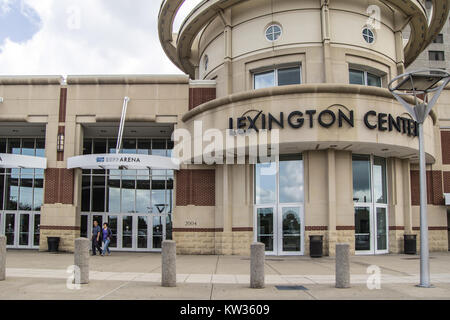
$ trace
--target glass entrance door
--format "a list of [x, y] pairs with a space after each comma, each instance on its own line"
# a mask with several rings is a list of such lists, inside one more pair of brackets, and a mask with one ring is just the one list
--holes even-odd
[[266, 253], [269, 255], [302, 255], [304, 252], [304, 232], [303, 191], [303, 163], [301, 155], [282, 155], [277, 162], [257, 164], [255, 167], [255, 233], [256, 241], [264, 243], [266, 247]]
[[7, 239], [7, 248], [26, 249], [34, 249], [39, 248], [40, 230], [40, 214], [27, 212], [28, 213], [4, 213], [2, 218], [3, 224], [2, 231]]
[[282, 222], [279, 226], [278, 232], [282, 238], [279, 241], [279, 246], [278, 250], [279, 254], [285, 254], [289, 255], [293, 253], [296, 254], [303, 252], [302, 233], [303, 235], [302, 210], [300, 206], [281, 206], [279, 210], [281, 217], [280, 217]]
[[166, 229], [171, 223], [171, 215], [165, 214], [128, 215], [123, 214], [113, 215], [90, 215], [82, 214], [81, 219], [82, 225], [80, 230], [87, 230], [84, 235], [91, 239], [93, 222], [96, 221], [101, 225], [107, 221], [112, 232], [112, 239], [110, 245], [110, 249], [121, 251], [142, 251], [149, 252], [153, 251], [158, 252], [162, 250], [162, 241], [166, 239], [167, 235]]
[[355, 249], [357, 254], [383, 254], [389, 252], [388, 243], [388, 212], [387, 195], [386, 172], [386, 160], [382, 158], [365, 155], [353, 155], [353, 194], [355, 206]]

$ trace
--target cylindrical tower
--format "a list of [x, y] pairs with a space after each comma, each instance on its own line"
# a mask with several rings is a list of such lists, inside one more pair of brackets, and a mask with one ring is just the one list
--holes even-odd
[[[350, 242], [354, 252], [365, 254], [402, 252], [403, 234], [417, 232], [418, 212], [411, 180], [416, 178], [411, 172], [417, 159], [416, 125], [386, 89], [390, 80], [404, 71], [431, 42], [445, 24], [449, 9], [448, 0], [434, 0], [432, 10], [426, 11], [423, 1], [415, 0], [360, 1], [350, 0], [204, 0], [189, 13], [177, 34], [173, 34], [173, 22], [184, 0], [164, 0], [161, 6], [159, 17], [159, 34], [161, 43], [168, 57], [191, 78], [192, 102], [178, 126], [192, 133], [192, 146], [195, 142], [196, 123], [201, 123], [203, 132], [216, 129], [226, 138], [230, 129], [238, 136], [248, 129], [277, 129], [279, 133], [279, 155], [276, 161], [276, 172], [268, 177], [261, 174], [264, 163], [252, 163], [248, 158], [244, 164], [211, 166], [215, 171], [215, 207], [210, 213], [178, 205], [175, 211], [175, 239], [185, 239], [183, 231], [202, 239], [201, 229], [210, 231], [203, 241], [209, 237], [214, 244], [205, 249], [186, 245], [181, 241], [178, 246], [182, 252], [230, 254], [248, 253], [249, 244], [254, 240], [265, 242], [268, 254], [308, 254], [309, 235], [323, 235], [325, 252], [333, 255], [335, 242]], [[425, 124], [427, 159], [430, 164], [439, 163], [439, 132], [436, 115], [432, 114]], [[431, 225], [446, 224], [446, 207], [431, 204], [433, 215]], [[198, 218], [201, 223], [195, 231], [180, 227], [185, 216]], [[433, 239], [448, 236], [440, 229]], [[191, 170], [204, 168], [204, 164], [187, 166]], [[401, 32], [408, 28], [409, 38], [405, 40]], [[231, 152], [224, 137], [224, 150]]]

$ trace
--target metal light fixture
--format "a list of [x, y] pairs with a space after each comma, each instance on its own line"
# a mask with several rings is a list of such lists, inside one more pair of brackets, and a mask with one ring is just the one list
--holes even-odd
[[[414, 71], [403, 74], [393, 79], [389, 84], [389, 89], [394, 96], [405, 108], [411, 116], [418, 124], [420, 175], [420, 238], [421, 242], [420, 259], [420, 282], [419, 287], [429, 288], [432, 287], [430, 283], [429, 258], [428, 233], [427, 208], [427, 192], [426, 169], [426, 164], [424, 142], [424, 123], [443, 90], [450, 81], [450, 74], [443, 70], [439, 69], [423, 70]], [[414, 105], [407, 102], [403, 97], [410, 96], [414, 97]], [[433, 93], [432, 100], [428, 101], [428, 93]]]
[[60, 152], [64, 152], [64, 144], [65, 138], [64, 134], [60, 133], [59, 135], [58, 133], [57, 142], [57, 151]]

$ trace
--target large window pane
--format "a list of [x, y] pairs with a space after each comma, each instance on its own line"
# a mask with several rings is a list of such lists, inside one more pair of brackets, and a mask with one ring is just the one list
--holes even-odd
[[19, 210], [26, 211], [31, 211], [33, 208], [33, 176], [27, 175], [22, 175], [22, 177], [20, 180], [20, 189], [19, 200], [20, 198], [19, 206]]
[[136, 154], [137, 152], [137, 148], [136, 139], [126, 139], [124, 140], [123, 141], [122, 152], [120, 153], [129, 154]]
[[350, 84], [364, 85], [365, 83], [364, 76], [364, 72], [358, 70], [350, 69], [349, 74], [349, 79]]
[[353, 201], [358, 202], [366, 203], [371, 202], [371, 171], [370, 167], [371, 165], [370, 160], [370, 156], [358, 155], [353, 155]]
[[111, 154], [115, 154], [117, 153], [116, 151], [117, 141], [113, 140], [114, 139], [110, 139], [108, 140], [107, 153]]
[[150, 211], [150, 180], [148, 176], [141, 176], [143, 177], [138, 177], [137, 183], [136, 198], [136, 212], [139, 213], [149, 213]]
[[36, 139], [36, 156], [39, 157], [45, 157], [45, 139]]
[[166, 140], [153, 140], [152, 147], [152, 155], [167, 157], [167, 149]]
[[166, 197], [167, 207], [167, 211], [168, 213], [172, 213], [173, 211], [173, 191], [174, 185], [173, 178], [169, 178], [167, 181], [167, 190]]
[[278, 85], [281, 86], [287, 85], [300, 84], [301, 83], [301, 79], [300, 66], [295, 68], [279, 69], [278, 72]]
[[268, 72], [256, 74], [254, 76], [254, 89], [259, 89], [276, 86], [275, 85], [275, 73], [274, 71], [270, 71]]
[[91, 177], [89, 176], [83, 176], [82, 179], [82, 204], [81, 211], [84, 212], [90, 212], [91, 210], [90, 206], [91, 204]]
[[107, 212], [114, 213], [120, 213], [120, 176], [111, 176], [108, 178], [107, 199], [107, 206], [108, 204]]
[[152, 184], [152, 213], [156, 214], [160, 213], [164, 213], [166, 211], [165, 190], [165, 184], [166, 182], [164, 177], [153, 177]]
[[92, 211], [95, 212], [105, 212], [105, 176], [93, 176], [92, 179]]
[[378, 203], [382, 203], [387, 204], [386, 176], [386, 161], [384, 158], [374, 157], [374, 164], [373, 171], [374, 179], [373, 177], [374, 183], [374, 200]]
[[8, 175], [6, 181], [6, 193], [5, 197], [6, 205], [5, 209], [8, 210], [12, 210], [16, 211], [18, 207], [19, 185], [19, 179], [10, 175]]
[[152, 141], [150, 140], [139, 140], [138, 143], [138, 154], [149, 155], [151, 155], [152, 143]]
[[33, 139], [23, 139], [22, 142], [22, 155], [33, 156], [35, 156], [35, 140]]
[[6, 139], [2, 138], [4, 139], [0, 138], [0, 153], [6, 153]]
[[256, 204], [260, 204], [275, 203], [276, 201], [277, 165], [274, 161], [273, 163], [258, 164], [256, 165], [255, 180], [255, 200]]
[[122, 181], [121, 205], [121, 212], [124, 213], [136, 213], [135, 206], [136, 183], [136, 181], [130, 177], [125, 177]]
[[280, 203], [292, 203], [303, 202], [304, 198], [304, 182], [303, 167], [303, 163], [301, 155], [294, 155], [290, 156], [284, 156], [280, 157], [280, 179], [279, 185], [280, 199]]
[[86, 139], [85, 141], [84, 139], [83, 150], [83, 155], [88, 155], [92, 154], [92, 146], [93, 144], [91, 139]]
[[368, 73], [367, 76], [367, 85], [370, 86], [381, 87], [381, 78], [378, 76]]
[[107, 153], [107, 151], [106, 140], [102, 139], [97, 139], [99, 140], [94, 140], [93, 154], [103, 154]]
[[20, 153], [20, 146], [21, 142], [20, 139], [9, 139], [8, 142], [8, 149], [7, 153], [10, 154], [14, 154], [19, 155]]

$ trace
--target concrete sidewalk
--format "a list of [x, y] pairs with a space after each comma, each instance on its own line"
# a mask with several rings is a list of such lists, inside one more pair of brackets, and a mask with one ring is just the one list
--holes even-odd
[[[202, 300], [206, 299], [235, 300], [248, 299], [252, 300], [291, 299], [450, 299], [450, 253], [432, 253], [430, 263], [434, 288], [430, 289], [415, 288], [415, 284], [419, 283], [419, 257], [403, 255], [355, 256], [351, 258], [352, 289], [334, 289], [335, 259], [328, 257], [313, 259], [306, 257], [266, 257], [266, 288], [259, 290], [248, 289], [250, 261], [248, 257], [228, 256], [177, 256], [177, 288], [161, 288], [159, 285], [161, 277], [161, 255], [152, 253], [114, 253], [110, 257], [91, 256], [91, 283], [78, 290], [68, 290], [66, 283], [69, 276], [66, 269], [73, 264], [73, 254], [53, 254], [28, 251], [7, 251], [7, 281], [0, 282], [0, 299], [185, 299]], [[371, 290], [366, 286], [370, 275], [368, 271], [368, 266], [378, 266], [381, 273], [381, 290]], [[293, 290], [292, 286], [303, 286], [302, 290]], [[288, 288], [277, 288], [277, 285], [284, 285]]]

